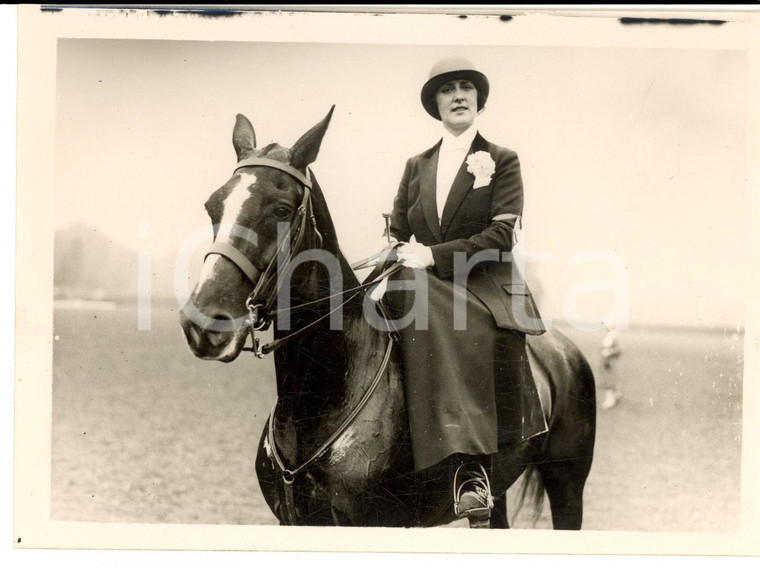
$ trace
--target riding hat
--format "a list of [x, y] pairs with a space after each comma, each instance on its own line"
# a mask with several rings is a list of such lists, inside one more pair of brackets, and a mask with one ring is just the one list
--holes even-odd
[[456, 79], [467, 79], [475, 85], [477, 92], [477, 98], [478, 112], [482, 110], [488, 97], [490, 85], [486, 76], [475, 68], [475, 66], [468, 60], [458, 55], [442, 59], [432, 66], [428, 80], [424, 85], [421, 92], [421, 102], [426, 111], [437, 120], [441, 120], [435, 97], [438, 90], [444, 83]]

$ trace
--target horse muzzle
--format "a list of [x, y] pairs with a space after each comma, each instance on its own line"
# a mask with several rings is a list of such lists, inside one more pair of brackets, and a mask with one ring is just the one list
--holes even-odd
[[222, 311], [215, 311], [210, 315], [206, 315], [197, 310], [192, 299], [180, 310], [180, 324], [183, 330], [188, 346], [193, 354], [201, 359], [230, 362], [237, 358], [245, 343], [249, 329], [245, 318], [234, 318], [230, 315]]

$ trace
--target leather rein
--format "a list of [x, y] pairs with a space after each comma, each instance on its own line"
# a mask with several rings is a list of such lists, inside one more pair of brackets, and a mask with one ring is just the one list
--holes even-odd
[[[238, 163], [233, 174], [242, 168], [253, 166], [268, 167], [287, 173], [303, 186], [304, 194], [294, 218], [271, 260], [263, 270], [258, 269], [240, 250], [228, 243], [213, 243], [205, 255], [217, 254], [227, 258], [255, 285], [245, 303], [249, 315], [245, 322], [249, 327], [253, 343], [253, 348], [243, 348], [244, 351], [251, 351], [260, 359], [287, 342], [299, 336], [344, 306], [364, 291], [401, 269], [401, 263], [396, 262], [370, 281], [340, 292], [285, 309], [292, 312], [316, 305], [336, 297], [350, 295], [340, 304], [293, 333], [261, 346], [255, 332], [266, 330], [271, 325], [273, 317], [281, 310], [272, 310], [282, 285], [280, 277], [302, 246], [306, 232], [310, 228], [317, 239], [319, 248], [323, 243], [323, 238], [317, 227], [311, 198], [312, 182], [308, 167], [305, 175], [288, 164], [265, 158], [247, 158]], [[392, 328], [381, 303], [378, 303], [388, 328], [389, 337], [382, 361], [370, 385], [359, 401], [338, 427], [319, 448], [297, 467], [287, 469], [280, 454], [274, 436], [274, 418], [278, 403], [276, 399], [268, 421], [267, 442], [275, 463], [280, 470], [285, 488], [285, 514], [291, 523], [297, 521], [292, 486], [297, 475], [313, 464], [324, 455], [353, 422], [370, 400], [386, 371], [397, 334]], [[289, 241], [290, 247], [287, 260], [278, 267], [278, 258]]]

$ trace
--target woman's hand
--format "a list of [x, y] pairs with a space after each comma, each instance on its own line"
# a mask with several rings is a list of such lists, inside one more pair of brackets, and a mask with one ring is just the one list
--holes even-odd
[[418, 243], [408, 243], [401, 245], [398, 249], [398, 258], [404, 266], [415, 269], [425, 269], [434, 265], [434, 261], [431, 249], [428, 247]]

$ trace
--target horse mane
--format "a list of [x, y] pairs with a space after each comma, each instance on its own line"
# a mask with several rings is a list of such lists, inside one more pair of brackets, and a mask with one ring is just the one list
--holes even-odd
[[312, 199], [312, 207], [318, 229], [322, 235], [324, 248], [329, 251], [336, 254], [340, 251], [335, 228], [329, 209], [320, 186], [312, 171], [311, 173], [312, 185], [311, 195]]
[[[344, 279], [346, 276], [356, 278], [340, 248], [334, 224], [328, 206], [321, 188], [312, 170], [311, 174], [312, 184], [312, 207], [318, 230], [321, 233], [323, 241], [323, 248], [336, 256], [339, 260], [344, 270]], [[358, 280], [356, 283], [352, 282], [345, 282], [343, 286], [358, 284]]]

